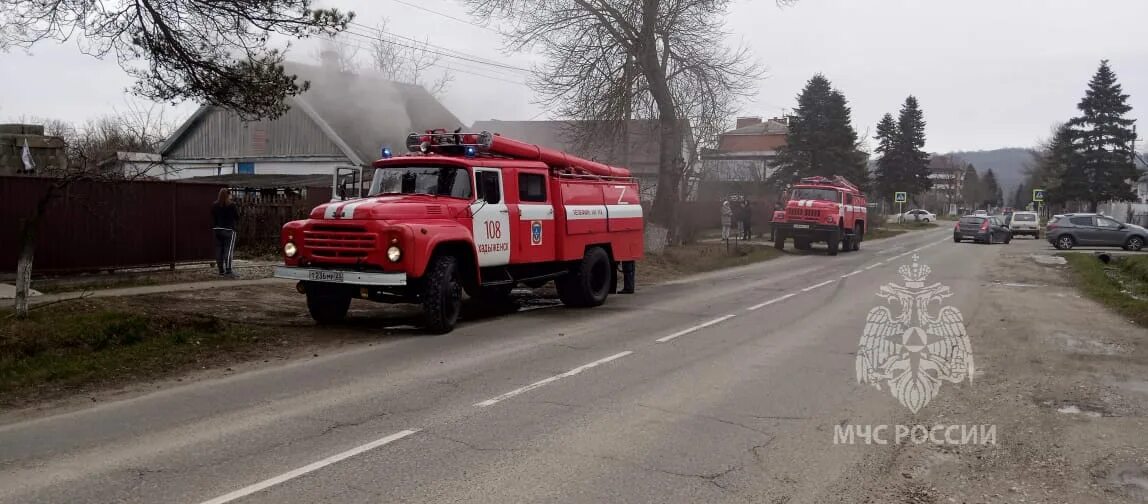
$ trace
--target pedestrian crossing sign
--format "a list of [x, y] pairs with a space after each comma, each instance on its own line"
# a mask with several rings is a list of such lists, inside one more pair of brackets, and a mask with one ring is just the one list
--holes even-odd
[[1033, 189], [1033, 193], [1032, 200], [1034, 202], [1043, 202], [1044, 196], [1044, 189]]
[[907, 202], [907, 193], [905, 192], [895, 192], [895, 202], [898, 203], [903, 203]]

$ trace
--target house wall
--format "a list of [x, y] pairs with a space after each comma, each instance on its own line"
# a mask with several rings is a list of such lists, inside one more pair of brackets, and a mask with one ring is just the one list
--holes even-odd
[[786, 145], [786, 135], [740, 135], [726, 134], [721, 136], [718, 149], [721, 152], [755, 151], [776, 150], [785, 145]]
[[239, 173], [239, 164], [250, 162], [253, 166], [253, 175], [328, 175], [333, 173], [336, 167], [352, 165], [349, 159], [343, 158], [325, 158], [321, 160], [272, 160], [244, 159], [240, 159], [215, 162], [193, 162], [174, 160], [168, 160], [168, 171], [163, 180], [183, 179], [194, 177], [234, 174]]
[[244, 121], [235, 113], [219, 108], [213, 108], [200, 117], [171, 149], [164, 153], [168, 160], [197, 160], [227, 158], [274, 157], [287, 156], [345, 156], [338, 146], [298, 107], [293, 107], [276, 120]]

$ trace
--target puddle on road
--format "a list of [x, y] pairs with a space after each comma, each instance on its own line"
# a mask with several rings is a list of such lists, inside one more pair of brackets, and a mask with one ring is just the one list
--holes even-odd
[[1034, 259], [1037, 263], [1045, 265], [1063, 265], [1067, 264], [1066, 258], [1058, 256], [1044, 255], [1035, 254], [1030, 256]]
[[1079, 406], [1068, 404], [1058, 407], [1056, 411], [1063, 414], [1083, 414], [1086, 416], [1093, 418], [1099, 418], [1103, 416], [1101, 412], [1082, 410]]
[[1097, 341], [1091, 339], [1078, 337], [1063, 331], [1054, 331], [1049, 337], [1065, 350], [1072, 353], [1091, 355], [1115, 355], [1124, 352], [1124, 348], [1119, 345]]

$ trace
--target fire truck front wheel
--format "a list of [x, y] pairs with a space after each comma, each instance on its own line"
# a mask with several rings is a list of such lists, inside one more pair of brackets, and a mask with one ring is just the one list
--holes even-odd
[[559, 296], [564, 305], [575, 307], [592, 307], [601, 305], [605, 302], [612, 284], [612, 271], [610, 258], [604, 249], [597, 247], [587, 249], [582, 260], [574, 266], [568, 274], [557, 279], [556, 285]]
[[307, 305], [311, 317], [318, 323], [322, 325], [334, 324], [342, 321], [347, 314], [351, 300], [351, 293], [339, 286], [334, 286], [314, 283], [305, 288]]
[[421, 295], [426, 328], [435, 333], [445, 333], [452, 330], [460, 317], [462, 300], [462, 286], [457, 258], [447, 255], [441, 255], [435, 257], [425, 276]]

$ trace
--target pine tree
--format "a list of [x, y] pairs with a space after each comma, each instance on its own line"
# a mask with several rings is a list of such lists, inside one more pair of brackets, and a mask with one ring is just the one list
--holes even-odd
[[964, 204], [975, 208], [980, 206], [983, 200], [982, 195], [982, 185], [976, 168], [970, 163], [966, 168], [962, 186], [962, 201]]
[[1022, 182], [1017, 185], [1012, 198], [1010, 205], [1016, 209], [1025, 209], [1031, 200], [1031, 194], [1029, 188]]
[[1132, 157], [1131, 144], [1135, 137], [1132, 127], [1135, 121], [1126, 117], [1132, 107], [1126, 102], [1129, 96], [1125, 94], [1107, 60], [1103, 60], [1098, 70], [1091, 80], [1085, 96], [1078, 105], [1081, 115], [1069, 121], [1068, 126], [1077, 153], [1065, 173], [1065, 184], [1073, 198], [1089, 202], [1090, 211], [1096, 212], [1099, 201], [1125, 201], [1135, 199], [1135, 194], [1130, 183], [1139, 176]]
[[1077, 155], [1073, 142], [1073, 133], [1067, 125], [1061, 125], [1056, 130], [1052, 138], [1038, 155], [1036, 168], [1030, 176], [1030, 185], [1034, 188], [1045, 189], [1045, 204], [1062, 204], [1076, 200], [1086, 199], [1088, 190], [1084, 178], [1074, 172], [1075, 168], [1079, 168], [1081, 164], [1074, 162]]
[[776, 160], [776, 171], [770, 178], [770, 183], [778, 187], [783, 187], [802, 177], [840, 175], [861, 186], [868, 185], [867, 155], [858, 149], [858, 136], [851, 123], [851, 111], [843, 94], [833, 88], [829, 80], [819, 74], [810, 79], [798, 98], [798, 105], [790, 119], [786, 146], [780, 148]]
[[886, 113], [877, 125], [875, 138], [877, 142], [876, 152], [880, 157], [877, 161], [874, 176], [874, 186], [877, 192], [877, 199], [891, 198], [903, 181], [903, 177], [899, 169], [901, 165], [897, 160], [896, 143], [899, 137], [898, 126], [891, 114]]
[[1001, 188], [1000, 188], [993, 170], [990, 167], [987, 171], [981, 182], [982, 188], [982, 197], [984, 198], [980, 203], [989, 208], [1000, 206], [1001, 202]]
[[906, 186], [903, 190], [915, 195], [927, 192], [932, 186], [932, 181], [929, 177], [930, 172], [929, 167], [930, 155], [923, 150], [926, 143], [925, 128], [926, 124], [917, 99], [910, 94], [901, 108], [898, 120], [898, 141], [896, 145], [898, 162], [903, 166], [899, 169], [903, 175], [903, 182]]

